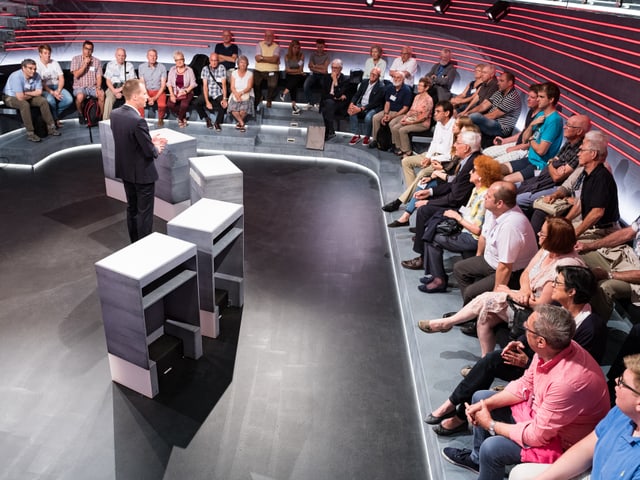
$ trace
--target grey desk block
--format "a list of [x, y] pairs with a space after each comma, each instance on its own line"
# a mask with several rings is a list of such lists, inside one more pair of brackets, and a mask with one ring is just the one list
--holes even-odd
[[202, 198], [212, 199], [241, 204], [243, 203], [243, 172], [224, 155], [214, 155], [212, 156], [198, 157], [190, 158], [191, 196], [192, 203], [195, 203]]

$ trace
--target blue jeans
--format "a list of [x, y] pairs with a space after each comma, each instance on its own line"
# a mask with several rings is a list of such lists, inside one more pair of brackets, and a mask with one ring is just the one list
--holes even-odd
[[[42, 95], [47, 101], [49, 103], [53, 119], [57, 120], [64, 111], [68, 107], [73, 103], [73, 98], [70, 92], [63, 88], [61, 91], [62, 99], [58, 101], [54, 96], [47, 92], [43, 91]], [[57, 89], [57, 84], [51, 87], [53, 90]]]
[[[471, 459], [480, 465], [480, 472], [478, 480], [500, 480], [504, 478], [505, 474], [506, 466], [521, 463], [521, 447], [511, 440], [500, 435], [492, 436], [484, 429], [480, 427], [473, 427], [473, 450], [471, 455]], [[509, 407], [492, 410], [491, 415], [494, 420], [511, 424], [515, 423]], [[473, 395], [472, 402], [475, 403], [483, 399], [489, 398], [498, 392], [487, 390], [480, 390]]]
[[[418, 184], [415, 190], [416, 192], [422, 190], [430, 188], [435, 188], [439, 183], [435, 180], [431, 180], [426, 184], [422, 185]], [[416, 207], [415, 205], [418, 200], [413, 196], [407, 204], [404, 210], [410, 214], [411, 214], [415, 211]]]
[[[361, 118], [359, 114], [351, 115], [349, 119], [351, 132], [355, 135], [371, 136], [372, 130], [372, 126], [373, 116], [377, 113], [377, 109], [371, 109], [364, 114], [364, 117]], [[362, 127], [361, 125], [359, 119], [363, 120]]]
[[502, 135], [502, 129], [499, 122], [496, 120], [489, 119], [482, 114], [478, 113], [472, 113], [469, 117], [480, 129], [483, 134], [493, 137]]

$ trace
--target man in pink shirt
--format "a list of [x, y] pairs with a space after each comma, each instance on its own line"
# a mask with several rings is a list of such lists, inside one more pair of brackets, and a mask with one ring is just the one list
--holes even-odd
[[607, 413], [610, 407], [607, 386], [601, 368], [589, 353], [572, 340], [576, 325], [570, 313], [565, 309], [549, 305], [541, 305], [524, 324], [528, 343], [536, 354], [522, 378], [510, 383], [503, 392], [480, 391], [473, 395], [473, 404], [468, 406], [466, 412], [468, 420], [474, 427], [473, 450], [446, 447], [442, 452], [445, 459], [454, 464], [479, 473], [479, 480], [500, 480], [504, 478], [506, 466], [523, 462], [552, 463], [565, 450], [588, 434]]

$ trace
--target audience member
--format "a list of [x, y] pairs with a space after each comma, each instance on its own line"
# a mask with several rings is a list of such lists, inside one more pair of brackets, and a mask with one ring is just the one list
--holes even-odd
[[[226, 69], [219, 61], [218, 53], [211, 53], [209, 59], [209, 65], [204, 67], [201, 71], [202, 87], [202, 93], [198, 98], [195, 103], [196, 108], [201, 119], [205, 119], [207, 128], [213, 129], [217, 132], [221, 132], [221, 125], [224, 121], [224, 117], [228, 103], [228, 94], [226, 80]], [[212, 124], [209, 114], [216, 111], [216, 121]]]
[[325, 51], [326, 45], [325, 40], [321, 39], [317, 39], [315, 43], [315, 51], [310, 54], [308, 65], [310, 73], [306, 78], [304, 82], [304, 95], [309, 108], [314, 106], [312, 89], [316, 87], [323, 87], [325, 79], [328, 74], [328, 69], [330, 61], [330, 55]]
[[45, 121], [49, 135], [57, 136], [61, 134], [56, 128], [47, 100], [42, 95], [42, 82], [40, 76], [36, 71], [36, 62], [31, 59], [24, 59], [21, 64], [21, 69], [14, 72], [10, 75], [4, 88], [4, 101], [7, 106], [12, 108], [16, 108], [20, 113], [26, 132], [27, 139], [33, 142], [40, 142], [41, 138], [35, 133], [33, 121], [31, 113], [31, 106], [39, 108], [43, 121]]
[[297, 97], [298, 91], [305, 84], [304, 63], [304, 55], [301, 49], [300, 41], [293, 39], [290, 43], [285, 56], [285, 71], [286, 85], [280, 97], [280, 101], [286, 101], [286, 96], [289, 95], [291, 100], [292, 112], [295, 115], [299, 115], [301, 110], [297, 106]]
[[331, 63], [331, 74], [325, 77], [322, 90], [322, 102], [320, 110], [322, 114], [325, 126], [325, 141], [335, 137], [335, 119], [345, 114], [349, 103], [347, 96], [347, 90], [349, 82], [349, 78], [342, 73], [342, 61], [339, 59], [334, 59]]
[[373, 116], [383, 108], [385, 100], [385, 88], [383, 83], [380, 79], [380, 69], [376, 67], [371, 69], [369, 77], [361, 82], [356, 93], [351, 100], [347, 112], [349, 116], [351, 132], [354, 134], [350, 141], [350, 145], [356, 145], [362, 137], [363, 145], [368, 146], [372, 130], [372, 126]]
[[515, 203], [516, 195], [515, 186], [509, 182], [496, 182], [489, 189], [485, 197], [485, 207], [488, 211], [485, 218], [476, 256], [459, 261], [454, 265], [453, 272], [462, 295], [464, 306], [482, 293], [495, 290], [501, 285], [517, 287], [522, 271], [537, 252], [537, 242], [532, 228], [528, 220]]
[[[636, 354], [624, 357], [624, 364], [626, 368], [616, 380], [615, 401], [616, 405], [596, 427], [593, 431], [573, 446], [551, 465], [533, 464], [523, 464], [515, 467], [510, 474], [509, 480], [565, 480], [570, 478], [576, 480], [589, 479], [598, 480], [621, 479], [640, 479], [640, 443], [638, 439], [640, 435], [640, 355]], [[589, 474], [582, 475], [585, 471]]]
[[417, 209], [416, 232], [413, 249], [419, 256], [413, 259], [402, 261], [402, 266], [407, 269], [420, 270], [424, 269], [424, 243], [423, 239], [428, 222], [431, 217], [448, 209], [457, 209], [463, 206], [470, 197], [473, 185], [470, 181], [470, 173], [473, 168], [473, 162], [480, 149], [480, 133], [464, 131], [459, 134], [454, 146], [456, 150], [456, 156], [461, 159], [456, 174], [451, 182], [443, 183], [434, 187], [416, 192], [415, 196], [425, 202]]
[[451, 59], [451, 51], [447, 48], [443, 48], [440, 53], [439, 62], [433, 65], [431, 69], [426, 76], [430, 78], [432, 86], [430, 88], [429, 92], [436, 104], [438, 101], [449, 100], [451, 97], [451, 87], [455, 79], [456, 73], [455, 63]]
[[[602, 238], [591, 241], [581, 241], [577, 243], [576, 248], [583, 256], [584, 260], [593, 270], [599, 281], [599, 294], [593, 300], [594, 309], [606, 318], [610, 318], [616, 300], [629, 300], [636, 304], [640, 303], [640, 216], [628, 226], [613, 232]], [[629, 246], [629, 242], [633, 242], [633, 247]]]
[[397, 117], [402, 115], [408, 111], [411, 104], [413, 94], [410, 89], [403, 81], [404, 76], [400, 71], [392, 73], [393, 84], [387, 87], [385, 93], [385, 102], [382, 111], [376, 113], [373, 117], [372, 135], [373, 139], [369, 144], [369, 148], [373, 148], [377, 147], [377, 143], [376, 139], [378, 130], [381, 124], [388, 125], [390, 121]]
[[262, 89], [262, 84], [266, 79], [267, 85], [267, 91], [266, 104], [267, 108], [271, 108], [273, 99], [275, 98], [275, 94], [279, 78], [280, 48], [279, 44], [274, 41], [275, 36], [273, 30], [265, 30], [264, 36], [264, 40], [259, 42], [256, 47], [255, 62], [255, 66], [253, 74], [253, 82], [255, 94], [255, 104], [256, 108], [263, 100]]
[[628, 333], [609, 369], [607, 373], [608, 383], [611, 405], [615, 407], [616, 401], [615, 388], [617, 385], [617, 380], [624, 371], [625, 369], [624, 362], [624, 358], [630, 355], [634, 355], [640, 353], [640, 323], [636, 323]]
[[186, 114], [194, 95], [193, 91], [197, 85], [195, 74], [192, 68], [185, 64], [185, 58], [182, 51], [176, 51], [173, 56], [175, 64], [168, 72], [167, 86], [169, 94], [168, 108], [178, 117], [178, 125], [181, 129], [187, 126]]
[[482, 83], [475, 93], [472, 96], [465, 109], [459, 114], [462, 115], [468, 116], [472, 113], [484, 113], [489, 109], [491, 105], [485, 103], [485, 100], [489, 100], [494, 93], [498, 90], [498, 82], [495, 73], [495, 66], [491, 64], [484, 64], [482, 68]]
[[82, 54], [73, 57], [70, 66], [70, 70], [74, 78], [73, 87], [73, 93], [80, 124], [85, 124], [86, 121], [82, 112], [82, 106], [85, 99], [89, 96], [96, 98], [101, 112], [104, 108], [105, 95], [102, 89], [102, 73], [101, 61], [97, 58], [93, 56], [94, 44], [86, 39], [83, 43]]
[[460, 94], [453, 96], [450, 100], [457, 112], [462, 112], [466, 107], [483, 82], [482, 75], [484, 64], [477, 64], [474, 70], [474, 80], [471, 80]]
[[392, 135], [392, 142], [396, 149], [395, 153], [400, 156], [407, 157], [412, 154], [412, 149], [411, 140], [409, 136], [410, 133], [418, 133], [428, 131], [431, 126], [431, 121], [433, 114], [433, 101], [428, 92], [431, 85], [431, 80], [427, 77], [422, 77], [418, 83], [418, 94], [414, 97], [413, 102], [409, 110], [403, 115], [399, 115], [392, 119], [389, 123]]
[[[511, 381], [521, 377], [530, 363], [534, 353], [528, 345], [526, 333], [517, 339], [508, 343], [504, 349], [490, 352], [473, 365], [446, 401], [426, 417], [425, 422], [432, 425], [435, 433], [442, 436], [448, 436], [467, 431], [468, 427], [465, 411], [465, 404], [471, 401], [472, 396], [476, 391], [488, 389], [496, 378]], [[597, 362], [601, 360], [605, 350], [607, 333], [606, 321], [592, 312], [589, 302], [596, 289], [596, 282], [593, 274], [588, 268], [575, 266], [558, 266], [556, 275], [552, 283], [553, 287], [551, 299], [570, 312], [576, 324], [576, 331], [572, 339], [590, 353]]]
[[160, 127], [164, 126], [164, 119], [166, 115], [167, 103], [167, 98], [165, 93], [167, 81], [167, 74], [166, 67], [161, 63], [157, 63], [158, 55], [156, 49], [149, 49], [147, 52], [147, 61], [140, 64], [138, 68], [139, 77], [145, 87], [147, 95], [147, 105], [152, 107], [155, 104], [157, 104], [158, 115], [157, 126]]
[[443, 254], [445, 249], [453, 252], [465, 254], [471, 252], [475, 254], [485, 215], [484, 197], [491, 184], [502, 179], [499, 163], [490, 157], [483, 155], [478, 155], [473, 162], [474, 167], [470, 174], [470, 181], [474, 187], [466, 205], [458, 210], [449, 209], [443, 212], [442, 217], [455, 220], [461, 228], [461, 232], [451, 235], [445, 235], [437, 233], [433, 224], [440, 221], [439, 216], [435, 216], [429, 221], [434, 235], [431, 240], [425, 240], [424, 259], [425, 275], [417, 289], [426, 293], [435, 293], [445, 291], [448, 284], [448, 277], [445, 272]]
[[379, 76], [380, 80], [383, 80], [385, 75], [387, 66], [386, 61], [382, 59], [383, 51], [382, 47], [376, 44], [371, 46], [370, 51], [370, 56], [365, 62], [363, 74], [363, 79], [368, 79], [373, 68], [378, 68], [379, 72]]
[[122, 94], [122, 88], [126, 80], [137, 78], [134, 66], [131, 62], [126, 62], [126, 50], [123, 48], [117, 48], [115, 54], [115, 60], [108, 63], [104, 73], [104, 77], [107, 85], [103, 114], [103, 120], [108, 120], [116, 100], [122, 100], [124, 103], [124, 98]]
[[57, 128], [63, 127], [59, 119], [62, 114], [73, 102], [73, 98], [70, 92], [64, 88], [65, 83], [63, 72], [58, 62], [51, 59], [51, 46], [47, 44], [43, 44], [38, 47], [39, 57], [36, 61], [37, 73], [40, 75], [42, 83], [42, 94], [49, 104], [53, 118]]
[[530, 84], [526, 100], [528, 109], [525, 120], [525, 125], [524, 130], [509, 137], [505, 138], [498, 136], [494, 138], [492, 146], [483, 149], [483, 153], [492, 157], [502, 163], [513, 161], [526, 157], [528, 152], [529, 147], [528, 138], [524, 139], [524, 134], [534, 117], [541, 111], [538, 106], [538, 96], [539, 84]]
[[477, 318], [477, 332], [483, 357], [495, 349], [496, 340], [493, 328], [501, 323], [508, 322], [510, 312], [507, 297], [522, 305], [532, 308], [551, 302], [556, 267], [565, 265], [584, 266], [584, 262], [574, 249], [576, 239], [571, 222], [561, 218], [549, 218], [540, 232], [541, 244], [540, 249], [529, 262], [519, 279], [519, 290], [510, 289], [505, 283], [495, 285], [493, 291], [488, 291], [474, 298], [453, 316], [431, 321], [427, 320], [418, 322], [420, 329], [428, 333], [447, 332], [455, 325]]
[[554, 83], [548, 82], [540, 85], [538, 93], [538, 106], [541, 111], [527, 127], [522, 137], [529, 141], [528, 157], [505, 164], [505, 173], [510, 173], [505, 179], [516, 183], [532, 177], [544, 167], [552, 157], [556, 155], [562, 144], [563, 136], [563, 121], [556, 109], [560, 94], [559, 88]]
[[511, 133], [519, 117], [521, 108], [521, 101], [520, 96], [515, 87], [515, 76], [509, 72], [503, 72], [498, 79], [498, 83], [499, 89], [488, 99], [482, 101], [478, 108], [479, 111], [488, 111], [484, 114], [478, 112], [470, 114], [470, 117], [475, 124], [479, 126], [484, 136], [492, 141], [497, 136], [509, 136]]
[[608, 137], [600, 131], [593, 130], [586, 133], [582, 144], [578, 152], [579, 165], [584, 167], [585, 176], [580, 191], [580, 201], [575, 203], [566, 215], [566, 219], [573, 220], [580, 214], [582, 220], [575, 228], [577, 237], [582, 240], [587, 239], [601, 238], [620, 228], [619, 223], [619, 217], [617, 186], [611, 173], [605, 166], [608, 148]]
[[239, 52], [238, 46], [233, 41], [233, 35], [231, 31], [227, 29], [222, 31], [222, 42], [215, 44], [214, 51], [218, 56], [219, 62], [224, 66], [227, 73], [228, 80], [230, 81], [231, 72], [236, 68], [236, 62], [238, 58]]
[[517, 203], [530, 218], [532, 212], [533, 204], [535, 200], [551, 193], [570, 176], [578, 165], [578, 152], [585, 134], [590, 128], [590, 119], [584, 115], [573, 115], [568, 119], [564, 129], [564, 136], [566, 140], [557, 155], [549, 160], [538, 176], [533, 176], [523, 181], [519, 186], [517, 192]]
[[402, 46], [400, 57], [397, 57], [393, 62], [390, 68], [390, 75], [393, 80], [395, 72], [401, 73], [404, 82], [412, 91], [414, 84], [414, 75], [416, 74], [418, 66], [416, 60], [412, 55], [412, 49], [408, 46]]
[[583, 438], [606, 414], [609, 408], [608, 396], [602, 371], [591, 355], [573, 340], [576, 324], [570, 313], [561, 307], [541, 304], [525, 323], [528, 344], [536, 354], [521, 379], [510, 382], [502, 392], [480, 391], [473, 394], [473, 403], [466, 408], [467, 419], [473, 426], [473, 450], [445, 447], [442, 452], [445, 459], [454, 464], [479, 473], [479, 480], [502, 480], [507, 466], [523, 462], [550, 463], [559, 457], [563, 451]]
[[246, 132], [246, 127], [245, 123], [246, 117], [254, 114], [254, 103], [253, 98], [254, 94], [253, 87], [253, 76], [252, 72], [248, 70], [248, 58], [242, 54], [238, 59], [237, 68], [232, 74], [231, 81], [231, 94], [228, 106], [228, 110], [237, 121], [235, 128], [242, 132]]

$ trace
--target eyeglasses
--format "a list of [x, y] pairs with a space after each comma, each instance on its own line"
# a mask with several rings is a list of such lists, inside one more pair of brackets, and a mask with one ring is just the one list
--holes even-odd
[[556, 279], [555, 278], [552, 282], [553, 287], [561, 286], [565, 286], [566, 284], [567, 283], [560, 282]]
[[540, 334], [536, 331], [529, 328], [528, 327], [528, 322], [525, 321], [522, 326], [523, 326], [524, 330], [532, 334], [533, 335], [540, 337], [546, 340], [546, 338], [542, 335]]
[[631, 391], [637, 395], [640, 395], [640, 391], [636, 390], [632, 387], [625, 383], [622, 375], [616, 379], [616, 386], [625, 388]]
[[578, 126], [577, 126], [566, 124], [565, 123], [564, 128], [569, 128], [578, 129], [582, 127]]
[[592, 151], [590, 152], [596, 151], [595, 149], [587, 148], [581, 148], [578, 150], [578, 154], [582, 153], [586, 151]]

